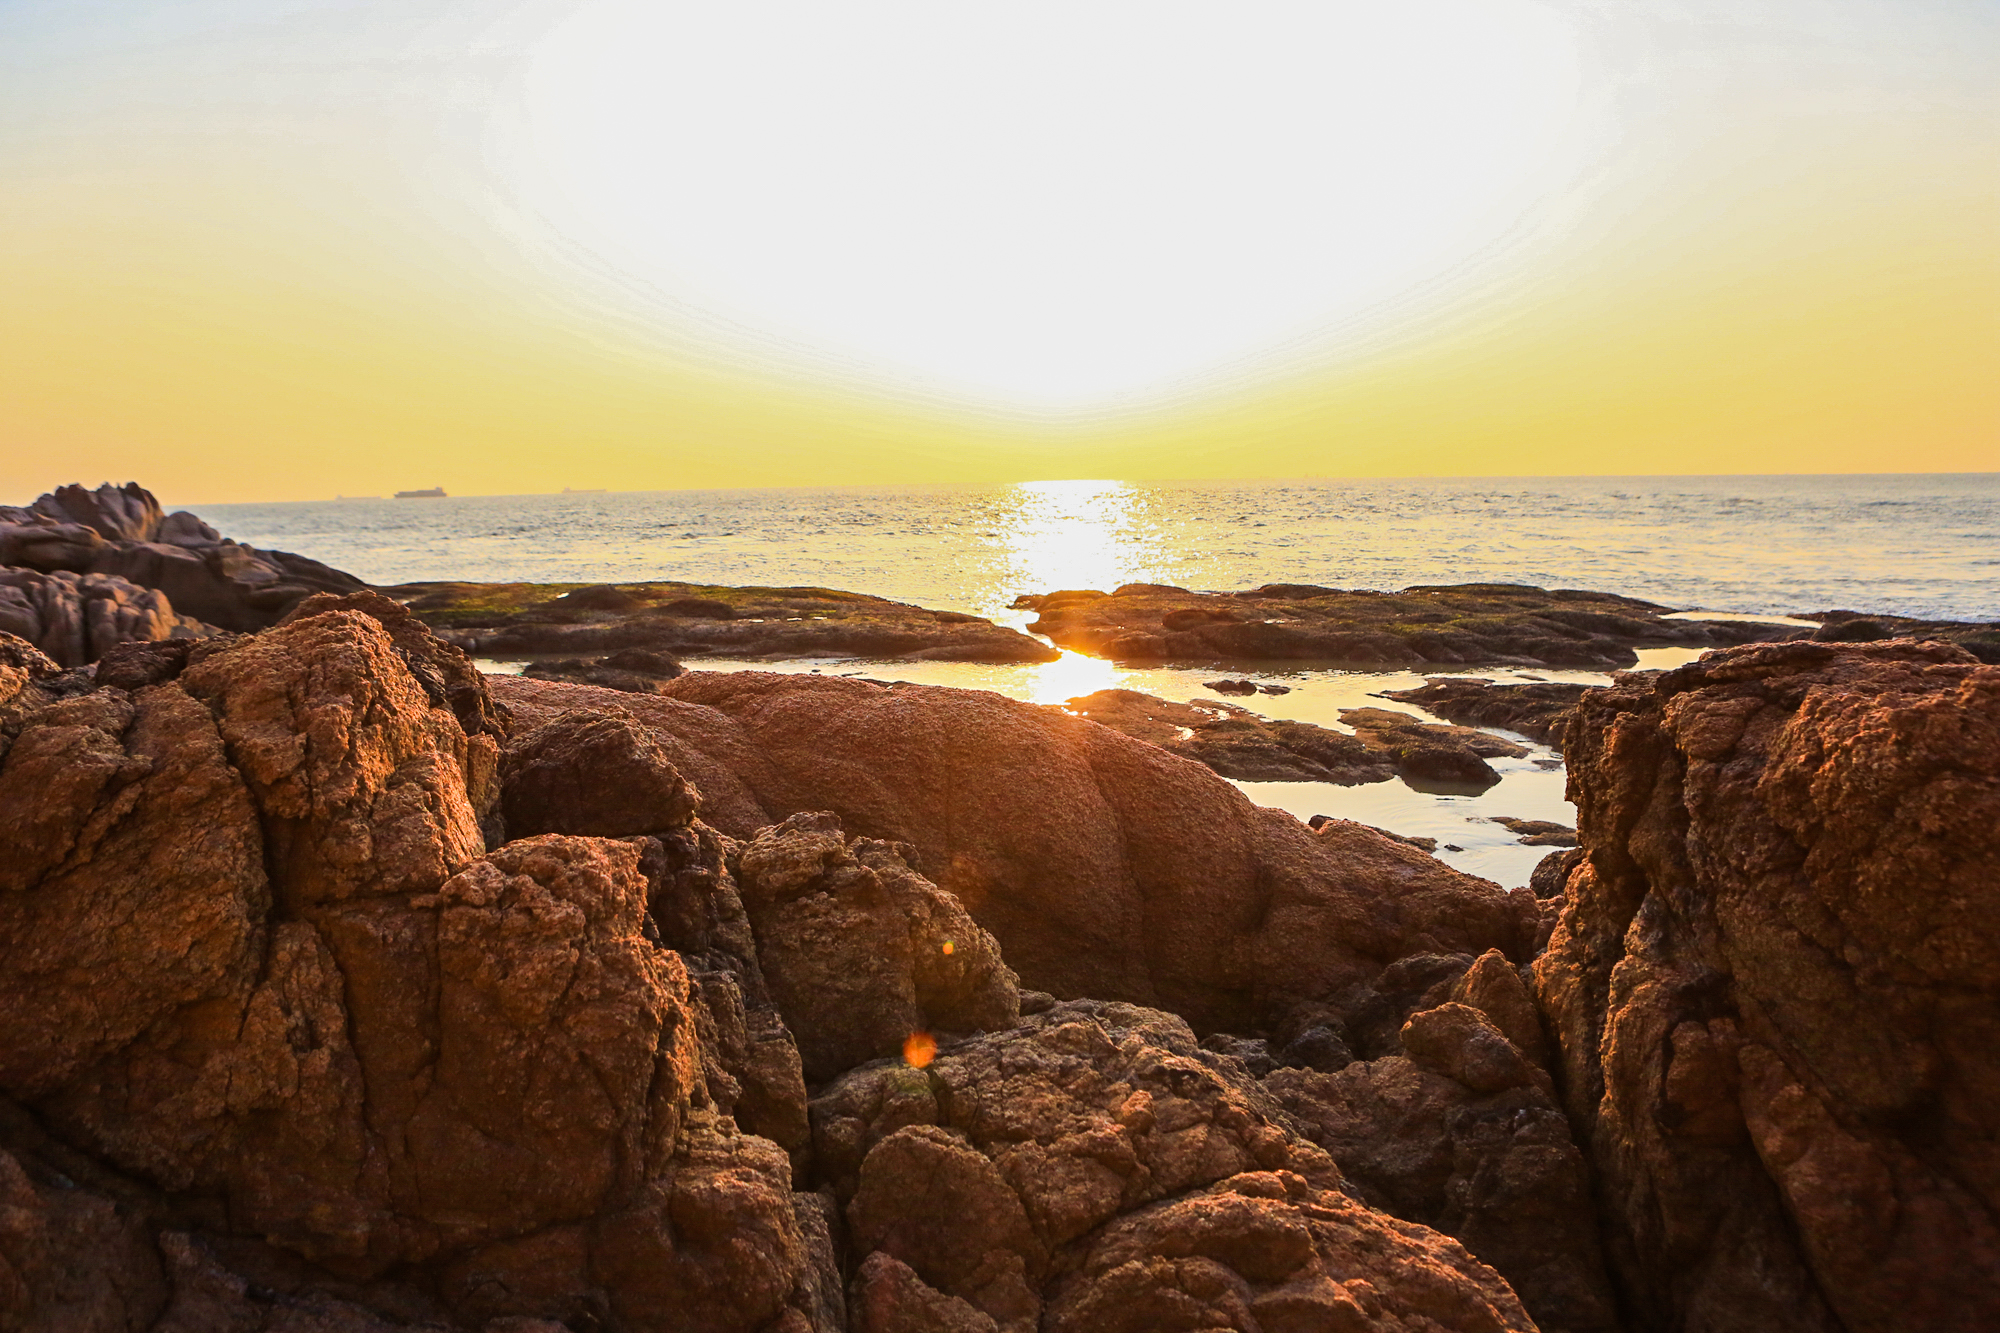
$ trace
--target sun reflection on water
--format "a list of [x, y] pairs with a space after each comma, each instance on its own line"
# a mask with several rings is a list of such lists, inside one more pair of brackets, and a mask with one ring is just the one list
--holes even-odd
[[1124, 583], [1145, 581], [1157, 556], [1155, 545], [1140, 523], [1140, 498], [1134, 488], [1122, 482], [1103, 480], [1034, 481], [1016, 486], [999, 537], [1009, 564], [1012, 584], [1025, 592], [1045, 593], [1065, 589], [1095, 588], [1107, 592]]

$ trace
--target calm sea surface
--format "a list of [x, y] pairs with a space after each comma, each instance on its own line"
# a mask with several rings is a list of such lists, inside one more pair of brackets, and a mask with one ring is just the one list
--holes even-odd
[[231, 537], [311, 555], [374, 581], [671, 579], [711, 583], [832, 586], [983, 614], [999, 614], [1018, 593], [1149, 580], [1205, 589], [1236, 589], [1279, 580], [1392, 590], [1418, 582], [1509, 581], [1619, 592], [1688, 608], [1783, 614], [1836, 608], [1967, 619], [2000, 617], [2000, 472], [1955, 476], [1479, 479], [1153, 484], [1072, 481], [989, 488], [774, 489], [192, 506]]
[[[1391, 590], [1423, 582], [1506, 581], [1619, 592], [1687, 609], [1775, 615], [1838, 609], [1979, 620], [2000, 618], [2000, 473], [1957, 476], [1431, 480], [1156, 484], [1071, 481], [988, 488], [814, 489], [589, 494], [191, 506], [230, 537], [313, 556], [375, 582], [684, 580], [697, 583], [831, 586], [981, 614], [1019, 627], [1029, 617], [1008, 607], [1017, 594], [1145, 581], [1230, 590], [1281, 581]], [[1237, 783], [1254, 800], [1304, 816], [1326, 813], [1440, 841], [1442, 860], [1507, 885], [1521, 884], [1546, 850], [1518, 845], [1494, 816], [1575, 821], [1557, 756], [1538, 745], [1527, 758], [1493, 761], [1503, 781], [1480, 795], [1421, 793], [1397, 781], [1347, 788], [1315, 783]], [[1183, 701], [1215, 701], [1202, 684], [1214, 671], [1129, 667], [1067, 653], [1049, 665], [699, 661], [702, 668], [863, 674], [990, 690], [1045, 704], [1116, 686]], [[1340, 709], [1383, 704], [1376, 692], [1421, 684], [1413, 673], [1275, 669], [1247, 673], [1291, 690], [1246, 701], [1262, 713], [1340, 727]], [[1588, 672], [1482, 670], [1478, 676], [1608, 682]], [[1696, 654], [1672, 649], [1643, 652], [1642, 667], [1672, 667]]]

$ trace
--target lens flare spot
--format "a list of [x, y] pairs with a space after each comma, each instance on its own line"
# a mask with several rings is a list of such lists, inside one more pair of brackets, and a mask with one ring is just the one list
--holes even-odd
[[953, 955], [954, 950], [954, 943], [950, 940], [945, 940], [942, 945], [942, 953], [947, 956]]
[[921, 1069], [927, 1067], [935, 1057], [937, 1046], [936, 1039], [927, 1032], [915, 1032], [905, 1039], [903, 1050], [904, 1059], [909, 1066]]

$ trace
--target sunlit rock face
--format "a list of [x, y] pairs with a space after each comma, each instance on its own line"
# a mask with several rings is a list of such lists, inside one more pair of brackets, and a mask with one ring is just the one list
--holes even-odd
[[1861, 646], [1794, 644], [1748, 647], [1582, 698], [1568, 751], [1584, 856], [1566, 881], [1567, 908], [1534, 972], [1559, 1053], [1566, 1104], [1597, 1169], [1610, 1252], [1640, 1328], [1889, 1330], [1984, 1327], [2000, 1320], [2000, 1178], [1991, 1146], [2000, 1128], [1994, 1037], [2000, 1030], [2000, 671], [1947, 644], [1903, 641]]
[[1479, 953], [1493, 947], [1525, 962], [1538, 920], [1532, 894], [1500, 890], [1356, 824], [1318, 835], [1284, 812], [1261, 808], [1202, 766], [1086, 720], [980, 691], [878, 685], [859, 680], [794, 675], [696, 672], [667, 683], [665, 697], [615, 696], [582, 687], [496, 676], [492, 688], [525, 725], [605, 698], [676, 740], [675, 761], [711, 801], [706, 817], [737, 837], [799, 811], [832, 810], [849, 833], [908, 844], [928, 876], [958, 899], [996, 940], [1025, 985], [1070, 997], [1116, 998], [1173, 1009], [1205, 1029], [1270, 1027], [1301, 1002], [1367, 982], [1397, 958], [1420, 951]]

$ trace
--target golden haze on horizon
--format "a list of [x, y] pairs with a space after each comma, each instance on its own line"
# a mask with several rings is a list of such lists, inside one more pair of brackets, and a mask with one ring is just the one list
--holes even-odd
[[[59, 482], [138, 479], [179, 504], [369, 494], [441, 484], [456, 494], [1084, 478], [1988, 471], [2000, 468], [2000, 221], [1992, 126], [1891, 126], [1766, 176], [1755, 154], [1700, 170], [1667, 164], [1645, 190], [1614, 193], [1573, 234], [1457, 302], [1387, 321], [1339, 346], [1298, 350], [1259, 377], [1121, 415], [1050, 421], [957, 407], [704, 353], [566, 290], [559, 276], [384, 188], [374, 210], [343, 211], [338, 187], [311, 159], [161, 152], [121, 141], [115, 129], [87, 152], [71, 144], [10, 182], [0, 211], [0, 501], [22, 501]], [[71, 170], [59, 152], [81, 155], [92, 170]]]

